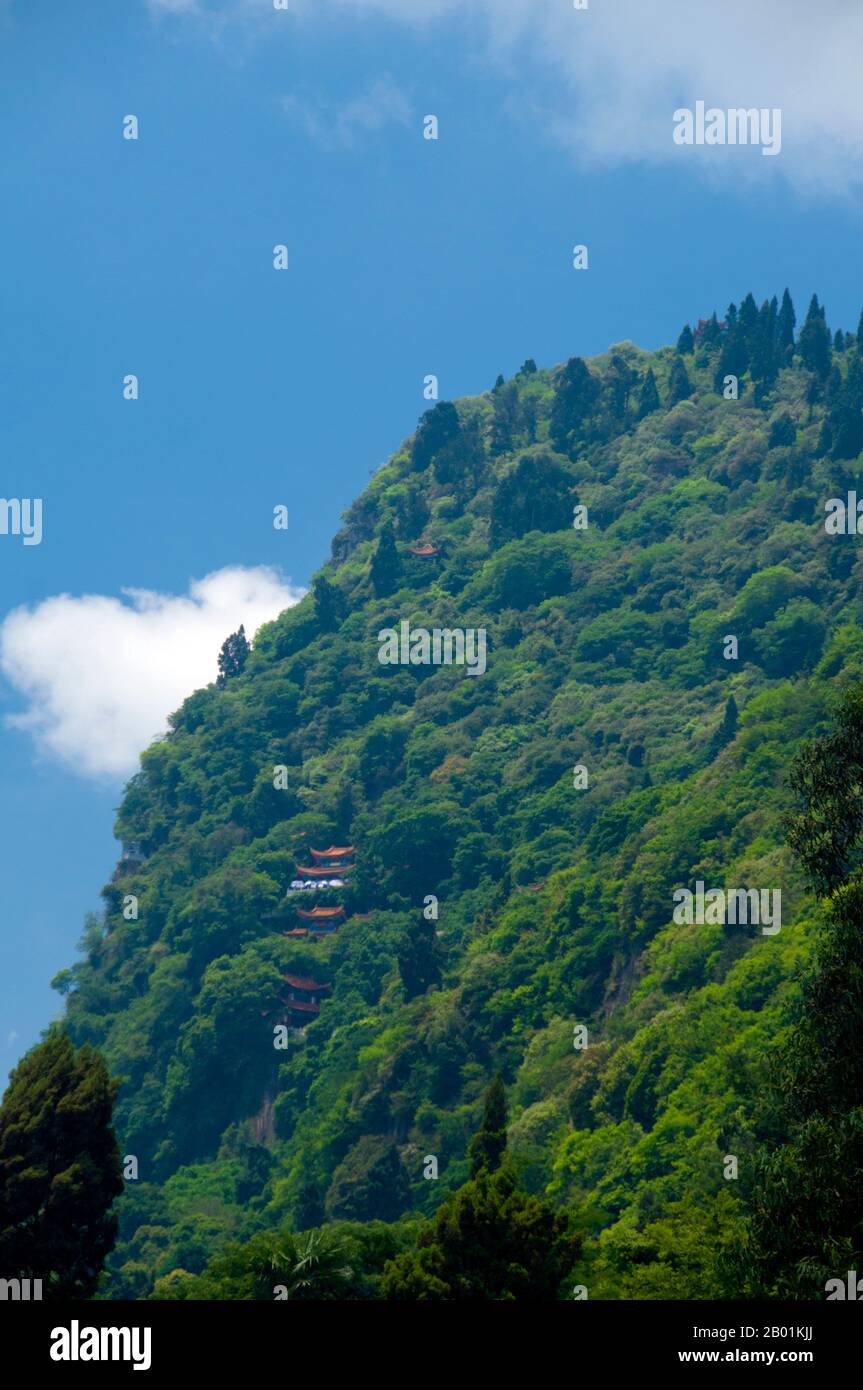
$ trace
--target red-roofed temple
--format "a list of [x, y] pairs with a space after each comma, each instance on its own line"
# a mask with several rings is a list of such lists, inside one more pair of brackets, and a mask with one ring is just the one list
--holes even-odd
[[346, 916], [344, 906], [339, 905], [331, 907], [316, 907], [309, 911], [298, 909], [298, 915], [304, 925], [284, 934], [292, 936], [311, 932], [315, 937], [328, 934], [336, 930], [344, 921]]
[[303, 1028], [319, 1015], [322, 999], [332, 991], [332, 985], [307, 977], [285, 974], [283, 978], [285, 990], [280, 1000], [281, 1007], [275, 1014], [277, 1020], [295, 1028]]
[[313, 879], [323, 879], [342, 875], [355, 867], [354, 858], [355, 850], [353, 846], [338, 847], [332, 846], [324, 850], [317, 850], [310, 847], [309, 854], [314, 863], [309, 866], [297, 865], [297, 872], [302, 877]]

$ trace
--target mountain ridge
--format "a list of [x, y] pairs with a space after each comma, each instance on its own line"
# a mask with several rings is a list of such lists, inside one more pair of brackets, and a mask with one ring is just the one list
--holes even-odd
[[[708, 1297], [719, 1252], [739, 1225], [741, 1197], [722, 1172], [726, 1153], [739, 1155], [745, 1194], [766, 1058], [781, 1036], [818, 910], [784, 848], [781, 819], [792, 807], [783, 774], [794, 748], [824, 729], [836, 687], [863, 676], [858, 567], [852, 539], [825, 532], [824, 505], [859, 479], [861, 370], [858, 338], [830, 333], [816, 299], [796, 343], [785, 297], [756, 307], [751, 297], [652, 354], [622, 343], [596, 358], [541, 370], [532, 362], [485, 394], [434, 406], [351, 507], [307, 598], [261, 629], [239, 671], [187, 699], [126, 789], [116, 831], [145, 851], [104, 889], [105, 915], [87, 924], [81, 962], [60, 976], [72, 1040], [96, 1042], [124, 1083], [117, 1114], [121, 1142], [141, 1171], [121, 1202], [122, 1233], [105, 1290], [112, 1297], [142, 1296], [178, 1271], [196, 1275], [225, 1243], [286, 1222], [300, 1231], [327, 1221], [411, 1223], [467, 1178], [467, 1147], [488, 1078], [501, 1070], [511, 1096], [510, 1142], [528, 1187], [577, 1212], [589, 1237], [582, 1271], [594, 1297]], [[284, 937], [302, 924], [290, 885], [310, 846], [357, 845], [357, 870], [330, 897], [344, 904], [346, 920], [327, 940]], [[672, 892], [696, 884], [782, 889], [782, 930], [771, 938], [710, 922], [675, 924]], [[473, 679], [458, 665], [380, 664], [380, 633], [407, 620], [414, 628], [484, 629], [488, 667]], [[315, 1022], [280, 1053], [269, 1020], [289, 972], [333, 987]], [[440, 1177], [423, 1177], [425, 1156], [437, 1157]], [[410, 554], [426, 541], [438, 554]]]

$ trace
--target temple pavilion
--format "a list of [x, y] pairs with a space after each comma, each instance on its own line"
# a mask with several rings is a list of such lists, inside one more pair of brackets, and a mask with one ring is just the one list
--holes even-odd
[[[332, 985], [307, 977], [285, 974], [282, 979], [286, 988], [279, 1001], [280, 1006], [273, 1015], [277, 1021], [295, 1029], [302, 1030], [319, 1015], [321, 1002], [332, 990]], [[271, 1017], [268, 1010], [263, 1016]]]
[[332, 846], [324, 850], [309, 849], [309, 855], [313, 862], [309, 866], [297, 865], [297, 877], [315, 880], [342, 876], [355, 867], [354, 857], [356, 848], [352, 846], [337, 847]]
[[311, 935], [315, 939], [333, 933], [344, 921], [346, 916], [344, 907], [339, 905], [328, 907], [317, 906], [310, 911], [298, 909], [298, 915], [305, 925], [300, 926], [284, 933], [286, 937], [297, 938]]

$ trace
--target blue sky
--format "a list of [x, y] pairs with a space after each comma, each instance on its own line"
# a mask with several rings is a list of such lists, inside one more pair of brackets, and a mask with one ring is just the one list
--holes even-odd
[[[565, 0], [477, 0], [457, 6], [446, 0], [293, 0], [286, 15], [264, 0], [92, 0], [83, 8], [46, 0], [0, 0], [0, 176], [4, 211], [0, 399], [3, 496], [43, 498], [43, 543], [0, 535], [0, 636], [8, 641], [0, 692], [0, 1065], [5, 1071], [59, 1009], [49, 978], [73, 960], [84, 912], [95, 907], [116, 855], [111, 828], [136, 730], [214, 672], [217, 647], [238, 614], [276, 612], [324, 561], [341, 513], [424, 410], [423, 376], [437, 373], [444, 398], [480, 392], [531, 355], [544, 366], [630, 338], [648, 349], [675, 339], [682, 324], [753, 291], [759, 300], [790, 285], [800, 319], [813, 289], [826, 301], [830, 325], [856, 328], [861, 307], [858, 77], [863, 29], [838, 0], [818, 8], [764, 0], [756, 25], [742, 3], [722, 6], [722, 33], [676, 0], [646, 8], [627, 0], [575, 14]], [[783, 152], [676, 149], [671, 142], [673, 108], [698, 100], [783, 107]], [[590, 271], [571, 270], [573, 243], [590, 246]], [[289, 245], [290, 270], [272, 270], [272, 247]], [[425, 114], [439, 116], [439, 140], [421, 138]], [[123, 400], [125, 374], [139, 375], [140, 399]], [[126, 114], [140, 120], [138, 141], [121, 138]], [[289, 530], [273, 530], [275, 505], [289, 507]], [[218, 593], [189, 586], [225, 570]]]

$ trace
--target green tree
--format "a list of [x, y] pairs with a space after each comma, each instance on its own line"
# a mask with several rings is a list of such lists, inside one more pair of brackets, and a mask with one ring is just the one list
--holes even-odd
[[112, 1123], [112, 1108], [120, 1082], [111, 1082], [102, 1056], [87, 1045], [76, 1049], [65, 1034], [56, 1030], [18, 1062], [0, 1108], [0, 1269], [6, 1278], [42, 1279], [45, 1299], [86, 1299], [94, 1295], [102, 1265], [116, 1242], [117, 1219], [111, 1208], [123, 1189], [120, 1154]]
[[469, 1149], [471, 1164], [471, 1177], [476, 1177], [482, 1168], [493, 1173], [500, 1165], [507, 1147], [507, 1106], [506, 1093], [502, 1078], [499, 1072], [485, 1091], [482, 1122], [479, 1129], [472, 1139]]
[[733, 695], [728, 695], [722, 721], [711, 741], [710, 750], [712, 758], [717, 756], [720, 751], [735, 738], [738, 725], [738, 708]]
[[790, 784], [802, 804], [800, 812], [789, 820], [786, 827], [788, 842], [819, 892], [828, 895], [849, 882], [863, 867], [863, 686], [848, 693], [838, 708], [832, 733], [808, 745], [792, 766]]
[[311, 1181], [303, 1184], [298, 1194], [294, 1208], [294, 1223], [297, 1229], [302, 1231], [322, 1225], [325, 1220], [324, 1195], [318, 1183]]
[[687, 372], [681, 357], [675, 356], [669, 375], [668, 386], [667, 405], [672, 406], [690, 397], [693, 389]]
[[863, 447], [863, 365], [856, 353], [852, 358], [845, 378], [840, 380], [839, 385], [828, 407], [828, 417], [832, 443], [831, 456], [834, 460], [855, 459]]
[[534, 530], [549, 532], [569, 528], [572, 520], [572, 477], [547, 455], [530, 455], [522, 456], [515, 467], [502, 477], [494, 493], [491, 511], [491, 528], [493, 543], [498, 546], [513, 538]]
[[768, 439], [769, 448], [793, 446], [796, 441], [796, 424], [790, 413], [786, 410], [781, 412], [771, 421]]
[[400, 571], [400, 562], [396, 546], [392, 523], [387, 519], [382, 528], [371, 560], [370, 575], [376, 597], [385, 597], [392, 593], [396, 587]]
[[604, 383], [610, 413], [615, 423], [619, 425], [626, 422], [629, 395], [638, 378], [636, 373], [619, 353], [612, 353]]
[[424, 469], [430, 465], [445, 446], [456, 440], [461, 432], [457, 408], [450, 402], [440, 402], [421, 416], [414, 438], [412, 449], [413, 462], [417, 468]]
[[493, 404], [494, 414], [492, 424], [490, 446], [492, 456], [498, 456], [510, 452], [513, 448], [520, 421], [520, 399], [516, 382], [510, 382], [495, 393]]
[[811, 669], [819, 660], [827, 629], [827, 623], [821, 608], [806, 598], [797, 598], [790, 602], [755, 634], [755, 645], [758, 657], [768, 675], [775, 677], [790, 676], [804, 669]]
[[441, 953], [434, 922], [423, 919], [420, 923], [410, 925], [403, 934], [398, 947], [397, 960], [406, 999], [411, 999], [425, 992], [433, 985], [439, 984], [441, 979]]
[[757, 403], [762, 404], [775, 383], [781, 363], [777, 334], [778, 306], [775, 295], [771, 301], [764, 301], [759, 312], [753, 336], [750, 365], [751, 376], [756, 384], [755, 398]]
[[783, 293], [777, 321], [777, 345], [783, 360], [786, 364], [790, 363], [794, 349], [794, 331], [796, 323], [796, 315], [791, 297], [787, 287]]
[[686, 323], [677, 340], [676, 351], [681, 354], [691, 354], [694, 350], [694, 336], [690, 325]]
[[720, 342], [723, 330], [717, 319], [716, 311], [713, 311], [709, 319], [699, 325], [698, 341], [699, 347], [713, 350]]
[[830, 371], [832, 361], [830, 332], [826, 324], [825, 309], [819, 305], [817, 294], [813, 294], [805, 322], [799, 337], [798, 350], [805, 367], [816, 375], [819, 381], [826, 381]]
[[741, 378], [749, 368], [749, 354], [741, 327], [736, 320], [729, 324], [720, 353], [714, 380], [715, 389], [721, 392], [724, 388], [726, 376], [731, 375]]
[[738, 314], [738, 326], [748, 357], [752, 355], [757, 345], [759, 312], [754, 297], [750, 291], [741, 302]]
[[652, 367], [648, 367], [642, 382], [637, 413], [639, 421], [659, 409], [661, 404], [654, 373]]
[[294, 1238], [293, 1245], [275, 1257], [272, 1267], [276, 1287], [284, 1300], [301, 1301], [328, 1301], [345, 1298], [350, 1289], [353, 1271], [346, 1262], [346, 1243], [326, 1230], [315, 1229]]
[[398, 495], [397, 506], [400, 533], [402, 537], [410, 539], [419, 537], [428, 520], [429, 510], [423, 491], [416, 481], [410, 479]]
[[599, 392], [599, 384], [581, 357], [570, 358], [556, 380], [550, 420], [549, 436], [554, 447], [558, 452], [574, 456], [587, 421], [594, 410]]
[[512, 1168], [508, 1163], [493, 1173], [484, 1168], [443, 1205], [430, 1225], [420, 1234], [416, 1246], [385, 1266], [382, 1288], [383, 1298], [393, 1301], [502, 1301], [549, 1302], [560, 1298], [562, 1281], [571, 1270], [580, 1250], [580, 1240], [568, 1232], [566, 1216], [540, 1197], [528, 1195], [519, 1188]]
[[327, 1215], [343, 1219], [395, 1221], [410, 1204], [410, 1188], [408, 1174], [395, 1143], [380, 1135], [363, 1135], [335, 1170], [326, 1198]]
[[203, 1274], [198, 1279], [179, 1269], [157, 1282], [155, 1293], [157, 1299], [185, 1299], [219, 1301], [332, 1301], [348, 1299], [352, 1291], [353, 1271], [348, 1261], [347, 1241], [332, 1231], [315, 1229], [298, 1236], [286, 1231], [260, 1233], [244, 1243], [231, 1243], [212, 1260]]
[[339, 625], [343, 617], [344, 605], [340, 591], [323, 573], [314, 578], [313, 587], [313, 597], [316, 621], [321, 629], [326, 632], [334, 631]]
[[226, 685], [228, 680], [240, 674], [244, 669], [250, 649], [242, 623], [237, 632], [229, 636], [223, 644], [218, 657], [218, 671], [217, 684], [221, 689]]

